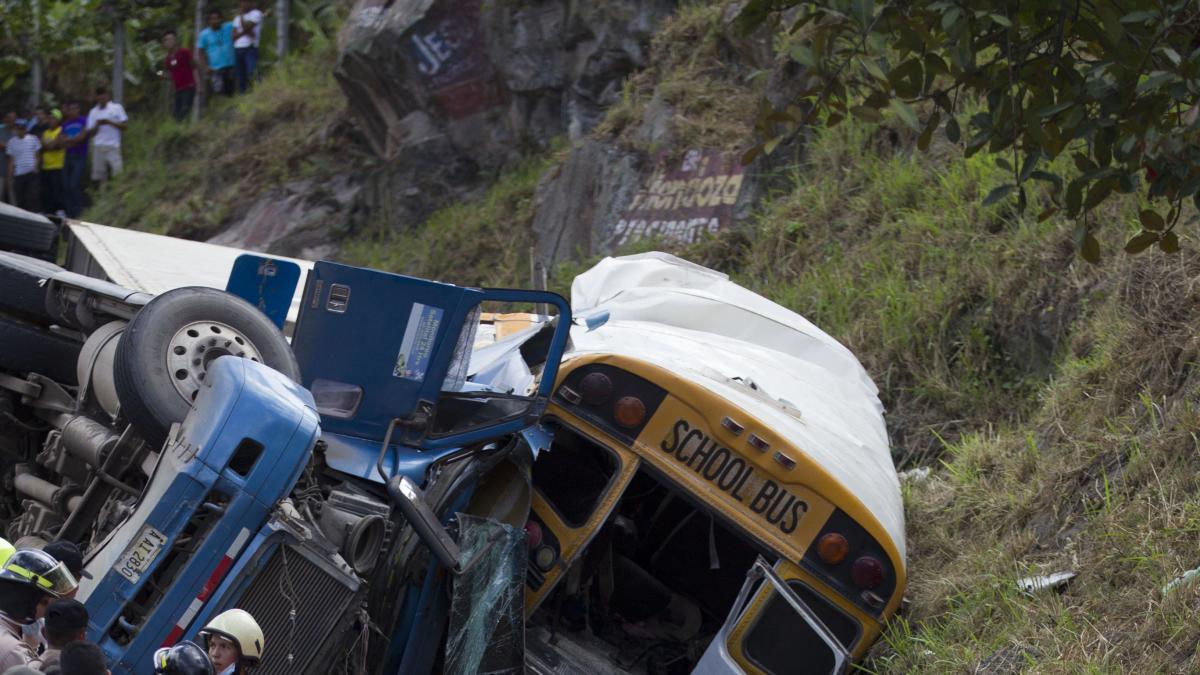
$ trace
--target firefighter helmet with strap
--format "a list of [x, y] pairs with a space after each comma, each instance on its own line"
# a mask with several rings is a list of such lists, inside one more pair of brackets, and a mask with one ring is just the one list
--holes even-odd
[[0, 580], [4, 580], [21, 583], [35, 587], [55, 597], [65, 597], [78, 587], [77, 581], [64, 564], [43, 551], [32, 549], [19, 549], [12, 553], [0, 568]]
[[264, 644], [264, 634], [255, 619], [246, 611], [239, 609], [231, 609], [215, 617], [200, 631], [200, 635], [208, 639], [214, 635], [222, 637], [232, 641], [238, 647], [240, 658], [253, 664], [257, 664], [261, 660]]

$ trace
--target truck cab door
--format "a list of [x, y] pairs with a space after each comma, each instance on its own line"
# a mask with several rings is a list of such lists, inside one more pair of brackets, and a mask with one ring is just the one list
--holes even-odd
[[[323, 431], [365, 441], [377, 449], [385, 439], [398, 445], [432, 450], [457, 447], [518, 431], [535, 422], [545, 409], [570, 328], [570, 309], [564, 298], [549, 292], [469, 288], [328, 262], [317, 262], [308, 277], [293, 342], [305, 386], [312, 391], [322, 418]], [[465, 377], [478, 325], [480, 302], [545, 303], [558, 309], [557, 322], [552, 328], [539, 389], [529, 396], [489, 391], [464, 391]]]

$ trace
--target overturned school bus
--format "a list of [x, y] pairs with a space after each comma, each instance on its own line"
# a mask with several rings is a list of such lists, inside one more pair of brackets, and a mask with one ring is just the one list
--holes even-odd
[[[89, 578], [79, 588], [92, 616], [88, 634], [107, 652], [113, 673], [148, 673], [154, 649], [195, 635], [209, 618], [233, 606], [249, 610], [265, 628], [262, 673], [689, 672], [836, 673], [863, 654], [899, 605], [905, 582], [903, 522], [899, 491], [874, 386], [852, 354], [804, 319], [737, 286], [719, 274], [660, 253], [605, 260], [574, 282], [573, 307], [549, 292], [466, 288], [323, 262], [308, 267], [296, 295], [284, 281], [302, 276], [289, 262], [206, 249], [186, 253], [191, 260], [221, 260], [249, 274], [227, 292], [202, 288], [130, 288], [0, 252], [0, 470], [11, 489], [0, 498], [0, 522], [9, 538], [30, 546], [52, 538], [69, 538], [84, 547]], [[156, 241], [144, 246], [158, 257], [109, 267], [111, 278], [160, 262], [169, 247]], [[86, 237], [135, 236], [76, 224], [71, 259]], [[138, 250], [137, 242], [108, 247], [99, 242], [94, 257]], [[95, 273], [93, 259], [72, 268]]]
[[534, 463], [531, 529], [535, 533], [524, 604], [531, 613], [528, 650], [533, 669], [560, 673], [559, 662], [576, 663], [580, 672], [689, 672], [834, 673], [865, 651], [900, 604], [905, 578], [902, 504], [874, 385], [850, 352], [804, 319], [739, 287], [720, 275], [677, 259], [653, 254], [605, 261], [576, 279], [572, 290], [574, 311], [585, 320], [601, 312], [607, 320], [594, 330], [575, 328], [545, 420], [555, 441]]

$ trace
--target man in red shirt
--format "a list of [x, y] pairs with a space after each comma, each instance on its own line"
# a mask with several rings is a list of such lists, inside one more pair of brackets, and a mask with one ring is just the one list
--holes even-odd
[[176, 119], [182, 121], [186, 119], [190, 113], [194, 101], [196, 89], [196, 81], [192, 56], [191, 52], [185, 48], [178, 47], [176, 33], [168, 30], [162, 37], [163, 45], [166, 51], [165, 66], [173, 82], [175, 90], [173, 112]]

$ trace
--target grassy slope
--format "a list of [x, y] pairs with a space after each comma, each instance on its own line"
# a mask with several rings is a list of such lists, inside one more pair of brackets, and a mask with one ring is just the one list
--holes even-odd
[[[1110, 254], [1099, 268], [1083, 264], [1072, 254], [1069, 223], [1017, 218], [1003, 207], [981, 208], [979, 199], [1002, 178], [987, 157], [963, 159], [958, 148], [941, 143], [926, 155], [915, 153], [905, 132], [848, 125], [815, 133], [804, 158], [750, 226], [674, 252], [730, 273], [737, 281], [805, 315], [857, 352], [881, 387], [898, 460], [933, 468], [930, 478], [906, 483], [911, 609], [894, 623], [865, 667], [878, 672], [1126, 672], [1195, 671], [1200, 628], [1193, 619], [1200, 584], [1162, 594], [1163, 584], [1200, 562], [1200, 464], [1195, 363], [1200, 260], [1187, 246], [1180, 256]], [[267, 81], [271, 96], [245, 99], [194, 129], [134, 127], [130, 155], [144, 159], [89, 215], [97, 220], [159, 229], [211, 228], [241, 199], [213, 189], [209, 173], [250, 158], [265, 181], [339, 169], [319, 133], [341, 103], [331, 81], [302, 56], [289, 76]], [[402, 234], [366, 233], [343, 250], [350, 261], [464, 283], [526, 286], [532, 199], [540, 175], [562, 152], [557, 150], [504, 172], [484, 199], [442, 210], [423, 226]], [[637, 148], [633, 132], [660, 81], [659, 95], [676, 107], [675, 144], [705, 143], [744, 133], [745, 87], [720, 71], [719, 3], [691, 4], [666, 26], [654, 49], [656, 66], [651, 75], [633, 78], [598, 135]], [[1135, 199], [1127, 198], [1099, 215], [1101, 239], [1114, 253], [1134, 226]], [[1065, 592], [1023, 596], [1014, 586], [1021, 576], [1066, 569], [1081, 573]], [[578, 261], [556, 270], [552, 286], [565, 292], [572, 275], [590, 261]], [[255, 139], [253, 158], [228, 151], [230, 129], [234, 137]], [[168, 162], [163, 147], [190, 158]], [[723, 86], [729, 96], [705, 99]]]
[[[683, 252], [690, 258], [723, 267], [742, 283], [810, 318], [857, 352], [879, 384], [889, 408], [897, 457], [933, 467], [931, 479], [906, 484], [912, 609], [894, 624], [868, 667], [879, 672], [969, 672], [984, 664], [995, 671], [1109, 672], [1191, 670], [1200, 629], [1190, 620], [1200, 588], [1186, 588], [1164, 598], [1158, 589], [1177, 574], [1199, 564], [1200, 501], [1193, 377], [1196, 295], [1190, 282], [1200, 267], [1195, 255], [1112, 256], [1096, 269], [1072, 257], [1069, 225], [1052, 219], [1040, 224], [979, 206], [980, 197], [1002, 178], [986, 157], [964, 160], [956, 148], [940, 147], [929, 156], [883, 151], [865, 129], [852, 127], [818, 133], [790, 191], [767, 206], [757, 226], [745, 234], [731, 233]], [[1014, 585], [1021, 576], [1063, 570], [1081, 572], [1066, 593], [1024, 597]], [[1110, 250], [1117, 250], [1135, 218], [1135, 199], [1108, 207], [1102, 234]], [[1046, 366], [1031, 362], [1023, 334], [1037, 322], [1061, 327]]]
[[254, 92], [234, 99], [218, 99], [198, 123], [177, 123], [166, 115], [134, 118], [123, 138], [126, 172], [96, 197], [83, 219], [190, 238], [206, 238], [220, 229], [234, 211], [244, 209], [265, 190], [288, 181], [333, 176], [351, 164], [346, 152], [330, 140], [328, 131], [346, 105], [329, 69], [335, 54], [331, 43], [319, 42], [269, 71]]

